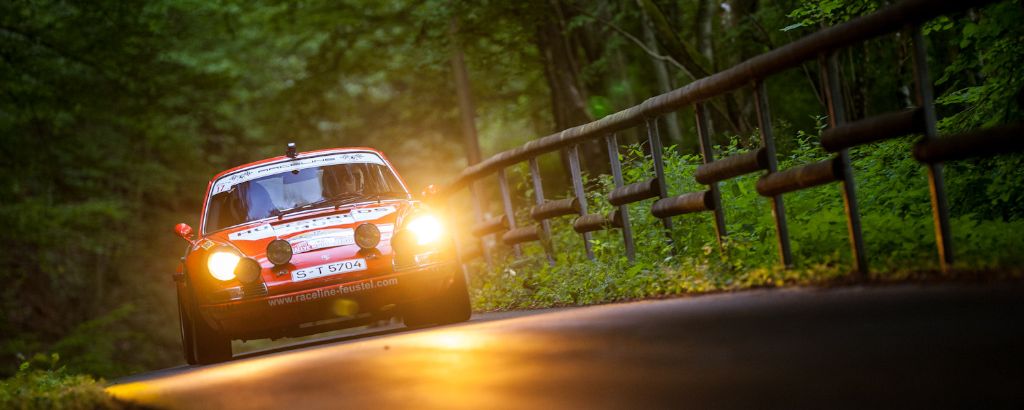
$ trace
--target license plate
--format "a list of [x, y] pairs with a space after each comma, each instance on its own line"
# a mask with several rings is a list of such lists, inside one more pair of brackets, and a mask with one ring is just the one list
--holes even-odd
[[292, 282], [298, 282], [344, 273], [367, 270], [366, 260], [361, 258], [342, 261], [306, 268], [296, 270], [292, 272]]

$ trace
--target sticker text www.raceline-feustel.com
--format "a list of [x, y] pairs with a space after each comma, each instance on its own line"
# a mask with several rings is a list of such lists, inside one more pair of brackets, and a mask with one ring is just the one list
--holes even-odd
[[270, 306], [276, 306], [310, 301], [363, 291], [381, 287], [393, 286], [398, 284], [398, 278], [387, 278], [383, 279], [368, 280], [360, 282], [340, 285], [336, 287], [324, 288], [316, 289], [308, 292], [271, 299], [267, 301]]

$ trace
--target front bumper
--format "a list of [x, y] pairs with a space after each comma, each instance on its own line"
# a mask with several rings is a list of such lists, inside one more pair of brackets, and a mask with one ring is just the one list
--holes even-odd
[[356, 326], [384, 313], [385, 309], [404, 303], [434, 296], [447, 289], [453, 282], [454, 275], [461, 274], [455, 263], [440, 263], [431, 266], [388, 273], [373, 277], [349, 282], [333, 284], [290, 293], [200, 306], [201, 315], [211, 327], [235, 339], [253, 339], [303, 336], [328, 330]]

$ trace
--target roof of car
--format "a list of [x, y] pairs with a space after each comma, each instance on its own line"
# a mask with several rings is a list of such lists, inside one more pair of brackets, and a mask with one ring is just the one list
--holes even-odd
[[[387, 158], [383, 153], [375, 149], [367, 147], [345, 147], [341, 148], [332, 148], [309, 151], [299, 152], [297, 158], [304, 158], [329, 153], [338, 153], [366, 151], [375, 153], [379, 155], [387, 162]], [[275, 162], [288, 159], [289, 158], [283, 155], [244, 164], [222, 171], [211, 178], [211, 182], [216, 180], [225, 175], [241, 170], [264, 164]]]

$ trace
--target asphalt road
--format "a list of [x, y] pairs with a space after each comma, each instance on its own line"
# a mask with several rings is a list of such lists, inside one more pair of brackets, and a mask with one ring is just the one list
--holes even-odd
[[284, 350], [253, 354], [219, 365], [173, 369], [125, 378], [107, 389], [118, 397], [145, 405], [172, 408], [316, 409], [321, 408], [524, 408], [528, 409], [579, 408], [1024, 408], [1024, 284], [908, 286], [765, 290], [547, 311], [481, 316], [466, 324], [408, 331], [386, 330], [359, 337], [345, 337]]

